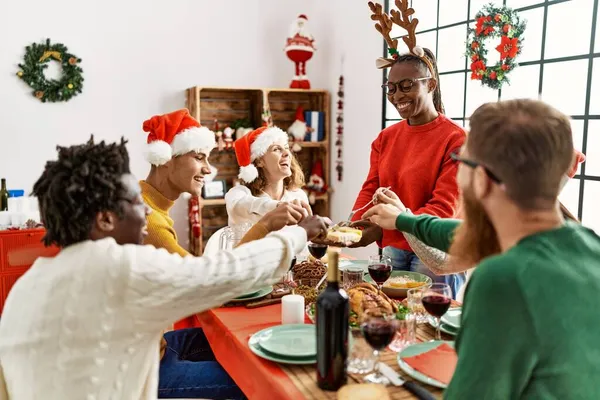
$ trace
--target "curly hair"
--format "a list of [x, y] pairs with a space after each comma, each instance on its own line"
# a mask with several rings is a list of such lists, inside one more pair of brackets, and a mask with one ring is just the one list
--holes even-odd
[[[437, 82], [436, 88], [433, 94], [433, 100], [436, 111], [440, 113], [445, 114], [445, 110], [442, 101], [441, 95], [440, 80], [438, 68], [436, 59], [432, 51], [427, 48], [423, 48], [426, 57], [430, 62], [434, 69], [433, 74], [433, 78], [435, 78]], [[410, 54], [403, 54], [398, 57], [395, 62], [397, 64], [405, 62], [410, 62], [414, 63], [418, 65], [426, 71], [430, 70], [429, 69], [426, 63], [418, 57], [414, 55]]]
[[[292, 153], [290, 156], [291, 162], [290, 166], [292, 175], [284, 179], [284, 188], [287, 190], [293, 190], [302, 188], [305, 183], [305, 176], [299, 163]], [[263, 168], [256, 165], [256, 159], [254, 163], [258, 171], [258, 177], [251, 183], [243, 182], [244, 185], [249, 188], [253, 196], [257, 196], [261, 194], [264, 189], [267, 185], [267, 180], [264, 173]]]
[[116, 143], [107, 144], [103, 141], [95, 145], [93, 135], [86, 144], [67, 147], [57, 146], [58, 156], [57, 161], [48, 161], [41, 176], [34, 185], [32, 194], [38, 198], [42, 222], [45, 224], [46, 232], [43, 241], [46, 246], [55, 245], [63, 247], [88, 239], [97, 213], [104, 211], [114, 211], [120, 218], [122, 214], [118, 202], [123, 186], [120, 180], [123, 175], [130, 173], [128, 152], [125, 146], [127, 142], [122, 138], [120, 144]]

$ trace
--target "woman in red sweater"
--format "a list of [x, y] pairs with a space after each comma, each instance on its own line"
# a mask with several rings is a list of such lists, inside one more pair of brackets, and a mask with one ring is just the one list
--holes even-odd
[[[420, 57], [413, 54], [399, 55], [391, 67], [387, 83], [383, 85], [389, 101], [398, 111], [403, 120], [382, 131], [372, 144], [370, 159], [370, 170], [356, 201], [353, 209], [359, 209], [369, 202], [379, 188], [388, 187], [399, 196], [403, 204], [415, 214], [429, 214], [444, 218], [454, 217], [457, 208], [458, 190], [456, 179], [457, 164], [451, 157], [452, 153], [458, 151], [465, 141], [465, 130], [444, 115], [435, 57], [429, 49], [423, 49], [424, 55]], [[465, 279], [464, 273], [436, 277], [415, 255], [402, 233], [395, 231], [382, 231], [366, 222], [361, 221], [354, 224], [365, 228], [361, 242], [356, 246], [364, 246], [377, 241], [384, 254], [390, 257], [395, 270], [417, 271], [431, 276], [434, 281], [449, 283], [455, 296]], [[354, 215], [354, 221], [360, 220], [365, 210]]]

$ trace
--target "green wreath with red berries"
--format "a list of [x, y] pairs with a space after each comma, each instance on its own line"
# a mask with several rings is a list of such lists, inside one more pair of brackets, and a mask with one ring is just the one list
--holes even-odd
[[[517, 65], [515, 59], [521, 53], [523, 39], [522, 37], [527, 23], [521, 20], [517, 12], [510, 8], [504, 6], [500, 7], [489, 4], [476, 14], [475, 19], [476, 23], [474, 28], [470, 26], [468, 30], [467, 55], [470, 59], [471, 80], [480, 80], [482, 85], [495, 89], [500, 89], [504, 83], [509, 83], [508, 75]], [[493, 66], [487, 65], [487, 57], [488, 51], [482, 42], [489, 38], [499, 38], [501, 43], [494, 49], [500, 53], [500, 60]]]

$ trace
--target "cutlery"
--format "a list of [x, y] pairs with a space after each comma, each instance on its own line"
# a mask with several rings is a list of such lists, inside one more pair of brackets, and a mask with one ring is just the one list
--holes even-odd
[[254, 302], [251, 302], [246, 304], [246, 308], [252, 309], [253, 308], [258, 308], [264, 306], [280, 303], [281, 302], [281, 298], [270, 298], [272, 299], [267, 299]]
[[418, 398], [422, 400], [434, 400], [436, 399], [431, 392], [421, 386], [415, 382], [403, 380], [398, 373], [389, 366], [383, 363], [379, 363], [378, 367], [381, 373], [388, 378], [393, 385], [398, 386], [402, 386], [407, 390], [412, 393]]
[[[349, 225], [351, 223], [352, 219], [356, 213], [364, 209], [372, 204], [375, 200], [375, 196], [373, 196], [373, 198], [367, 203], [363, 206], [358, 209], [351, 211], [346, 221], [342, 221], [338, 223], [331, 228], [330, 229], [332, 230], [338, 227], [341, 227]], [[390, 189], [391, 189], [391, 185], [390, 187], [383, 188], [382, 193], [384, 193]]]

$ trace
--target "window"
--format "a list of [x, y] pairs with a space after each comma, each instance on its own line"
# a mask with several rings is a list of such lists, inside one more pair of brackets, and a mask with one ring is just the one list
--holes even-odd
[[[500, 91], [481, 86], [480, 82], [470, 80], [469, 61], [464, 55], [468, 23], [473, 23], [474, 15], [491, 0], [419, 0], [415, 2], [416, 15], [419, 19], [417, 38], [419, 44], [432, 50], [438, 59], [442, 96], [447, 115], [468, 129], [468, 117], [481, 103], [503, 99], [526, 98], [539, 98], [556, 107], [572, 117], [574, 147], [586, 154], [587, 160], [579, 169], [576, 176], [566, 185], [560, 196], [561, 201], [588, 226], [600, 232], [600, 208], [592, 204], [600, 197], [600, 29], [598, 25], [598, 0], [493, 0], [493, 4], [504, 4], [520, 12], [521, 17], [527, 21], [523, 49], [518, 60], [520, 66], [509, 74], [510, 85], [505, 85]], [[383, 127], [390, 126], [400, 118], [395, 110], [384, 101], [383, 112]], [[385, 0], [384, 5], [388, 13], [394, 2], [390, 0]], [[397, 37], [406, 33], [398, 26], [393, 32]], [[494, 63], [494, 52], [490, 50], [488, 63]], [[493, 43], [486, 43], [487, 49], [493, 49]]]

